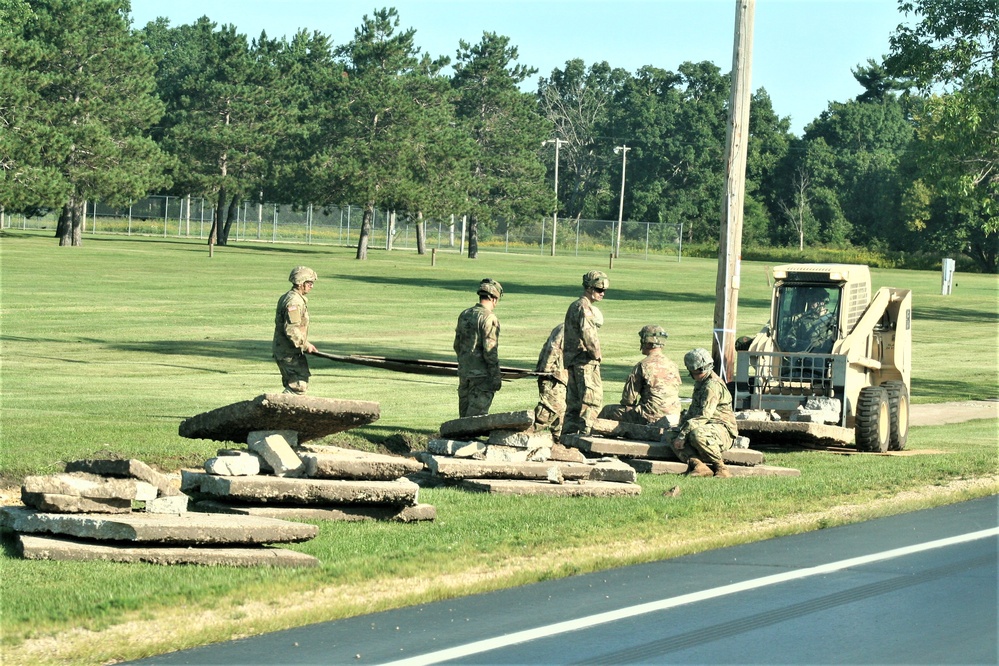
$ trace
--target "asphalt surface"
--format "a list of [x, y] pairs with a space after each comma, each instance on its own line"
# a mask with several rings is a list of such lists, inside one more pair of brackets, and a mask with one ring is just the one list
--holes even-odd
[[138, 664], [365, 664], [406, 660], [410, 663], [516, 664], [660, 664], [664, 663], [799, 664], [996, 664], [999, 593], [999, 497], [994, 497], [667, 560], [273, 633], [132, 662]]

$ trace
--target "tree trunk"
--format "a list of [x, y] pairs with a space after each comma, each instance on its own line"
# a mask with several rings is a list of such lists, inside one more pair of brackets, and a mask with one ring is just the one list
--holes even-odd
[[220, 222], [225, 211], [226, 193], [224, 185], [219, 191], [214, 215], [208, 241], [210, 248], [212, 248], [218, 243], [220, 231]]
[[469, 221], [468, 232], [468, 258], [476, 260], [478, 251], [477, 238], [477, 216], [472, 216]]
[[426, 223], [424, 219], [422, 211], [417, 213], [416, 220], [416, 227], [417, 249], [418, 255], [426, 255]]
[[83, 202], [78, 200], [74, 195], [64, 208], [60, 218], [60, 225], [59, 246], [72, 246], [77, 247], [82, 245]]
[[69, 204], [68, 203], [62, 207], [59, 217], [55, 234], [55, 237], [60, 240], [60, 245], [68, 245], [68, 242], [64, 243], [63, 238], [67, 239], [67, 242], [71, 237], [71, 216]]
[[240, 203], [239, 197], [234, 196], [229, 203], [225, 223], [222, 228], [219, 240], [219, 245], [228, 245], [228, 239], [234, 219], [236, 216]]
[[361, 228], [356, 255], [356, 259], [361, 260], [366, 260], [370, 233], [371, 233], [373, 215], [374, 213], [374, 202], [372, 201], [366, 204], [363, 215]]

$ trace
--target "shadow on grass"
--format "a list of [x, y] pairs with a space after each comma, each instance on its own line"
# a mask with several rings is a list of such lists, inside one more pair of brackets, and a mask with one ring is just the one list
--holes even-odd
[[960, 323], [979, 323], [996, 325], [999, 321], [999, 312], [982, 310], [967, 310], [945, 307], [934, 307], [932, 311], [924, 311], [914, 307], [914, 318], [924, 320]]
[[929, 398], [931, 402], [976, 399], [994, 399], [999, 398], [999, 388], [994, 385], [984, 386], [980, 383], [968, 381], [920, 379], [913, 378], [911, 382], [911, 394], [920, 398]]

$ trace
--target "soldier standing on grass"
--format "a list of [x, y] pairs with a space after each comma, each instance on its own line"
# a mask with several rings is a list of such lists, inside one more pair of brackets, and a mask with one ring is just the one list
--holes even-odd
[[603, 393], [600, 366], [602, 358], [597, 328], [603, 323], [603, 317], [595, 303], [601, 301], [610, 282], [604, 272], [593, 270], [583, 276], [583, 295], [569, 306], [564, 321], [564, 337], [563, 364], [568, 373], [565, 420], [562, 434], [590, 434], [593, 422], [597, 418], [603, 402]]
[[308, 341], [309, 318], [307, 297], [317, 279], [315, 271], [305, 266], [298, 266], [291, 271], [289, 279], [293, 287], [278, 300], [275, 316], [275, 328], [272, 346], [273, 356], [280, 370], [285, 393], [302, 395], [306, 393], [310, 376], [310, 372], [306, 354], [315, 352], [317, 348]]
[[550, 377], [538, 377], [539, 401], [535, 409], [535, 429], [539, 430], [547, 426], [556, 442], [560, 438], [566, 409], [566, 387], [568, 374], [563, 365], [564, 323], [560, 323], [552, 330], [539, 355], [535, 371], [541, 373], [547, 373]]
[[489, 277], [480, 282], [477, 292], [480, 303], [463, 311], [458, 317], [453, 346], [458, 359], [458, 374], [459, 416], [463, 417], [487, 414], [495, 394], [502, 386], [498, 355], [498, 343], [500, 331], [500, 323], [494, 311], [503, 293], [502, 285]]
[[625, 383], [620, 404], [606, 405], [600, 413], [600, 418], [632, 423], [669, 427], [678, 423], [680, 412], [679, 389], [682, 383], [677, 365], [663, 354], [662, 349], [669, 334], [659, 326], [650, 324], [639, 331], [641, 353], [646, 356], [641, 362], [635, 365]]
[[723, 460], [723, 453], [731, 448], [734, 439], [738, 434], [731, 394], [723, 381], [713, 370], [713, 359], [706, 349], [698, 348], [690, 351], [684, 356], [684, 363], [695, 383], [691, 404], [681, 417], [680, 426], [677, 431], [667, 433], [667, 437], [673, 437], [672, 445], [680, 460], [689, 464], [688, 475], [698, 477], [716, 476], [722, 478], [732, 477]]

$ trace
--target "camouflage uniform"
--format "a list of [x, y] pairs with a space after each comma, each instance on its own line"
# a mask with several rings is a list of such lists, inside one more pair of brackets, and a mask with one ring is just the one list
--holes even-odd
[[600, 370], [601, 352], [596, 323], [599, 317], [587, 296], [582, 296], [568, 307], [564, 323], [564, 339], [563, 364], [568, 374], [566, 402], [566, 413], [563, 432], [569, 434], [576, 433], [589, 434], [594, 420], [598, 417], [603, 401], [603, 390]]
[[722, 457], [723, 452], [729, 449], [738, 433], [731, 395], [726, 385], [716, 373], [710, 372], [695, 383], [691, 405], [681, 417], [681, 424], [675, 438], [684, 438], [684, 446], [677, 453], [682, 462], [686, 462], [693, 457], [712, 465], [723, 464]]
[[308, 347], [309, 316], [306, 296], [293, 287], [278, 300], [275, 316], [275, 327], [272, 344], [272, 353], [280, 371], [285, 393], [306, 394], [310, 373], [309, 366], [305, 351]]
[[661, 348], [653, 348], [643, 360], [635, 365], [625, 383], [620, 404], [607, 405], [600, 413], [600, 418], [640, 424], [677, 423], [680, 412], [679, 389], [682, 382], [677, 365], [663, 354]]
[[463, 311], [458, 318], [453, 346], [458, 359], [459, 394], [459, 417], [487, 414], [496, 391], [501, 388], [501, 379], [498, 355], [498, 342], [500, 331], [499, 319], [487, 308], [480, 303]]
[[566, 387], [569, 373], [563, 368], [563, 354], [564, 324], [559, 324], [551, 332], [541, 350], [535, 371], [553, 374], [553, 379], [538, 377], [539, 401], [535, 409], [535, 429], [548, 427], [556, 441], [560, 437], [566, 408]]
[[824, 304], [820, 304], [802, 313], [796, 314], [791, 318], [789, 332], [785, 337], [781, 348], [785, 351], [798, 352], [827, 353], [831, 352], [832, 342], [834, 335], [833, 324], [833, 314], [827, 310]]

